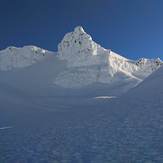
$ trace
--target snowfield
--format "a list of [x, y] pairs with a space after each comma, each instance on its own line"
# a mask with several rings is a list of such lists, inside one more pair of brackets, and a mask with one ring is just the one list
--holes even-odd
[[136, 61], [125, 58], [109, 50], [103, 48], [92, 40], [91, 36], [86, 33], [82, 27], [76, 27], [73, 32], [67, 33], [58, 46], [58, 52], [52, 52], [33, 46], [27, 46], [20, 48], [10, 47], [4, 50], [0, 51], [0, 163], [84, 163], [159, 163], [163, 162], [163, 85], [163, 72], [162, 61], [159, 59], [141, 59]]

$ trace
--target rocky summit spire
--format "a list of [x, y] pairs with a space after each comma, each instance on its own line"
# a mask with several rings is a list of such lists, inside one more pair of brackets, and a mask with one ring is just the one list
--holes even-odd
[[74, 32], [82, 34], [82, 33], [86, 33], [85, 32], [82, 26], [77, 26], [76, 28], [75, 26]]
[[61, 59], [63, 59], [68, 61], [69, 65], [74, 67], [82, 66], [90, 64], [90, 65], [95, 64], [99, 61], [98, 60], [96, 56], [99, 54], [101, 55], [105, 51], [102, 47], [92, 40], [91, 36], [85, 32], [83, 28], [81, 26], [77, 26], [74, 30], [74, 31], [67, 34], [66, 34], [61, 42], [58, 46], [58, 51], [60, 60]]

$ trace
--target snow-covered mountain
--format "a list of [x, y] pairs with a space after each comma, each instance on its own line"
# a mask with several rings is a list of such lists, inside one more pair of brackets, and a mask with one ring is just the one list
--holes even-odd
[[137, 61], [130, 60], [119, 55], [110, 50], [105, 49], [93, 41], [91, 38], [81, 27], [77, 27], [73, 32], [67, 34], [59, 45], [57, 53], [48, 51], [34, 46], [27, 46], [20, 48], [10, 47], [0, 52], [0, 163], [33, 162], [44, 162], [48, 163], [53, 162], [63, 162], [106, 163], [110, 162], [121, 163], [131, 162], [136, 163], [154, 162], [163, 163], [163, 158], [162, 154], [163, 148], [162, 144], [163, 140], [163, 89], [162, 85], [163, 81], [163, 72], [162, 61], [158, 59], [154, 60], [143, 58]]
[[60, 74], [56, 79], [55, 83], [64, 87], [80, 87], [92, 84], [93, 83], [97, 83], [110, 84], [122, 81], [129, 82], [127, 81], [133, 82], [135, 86], [143, 80], [160, 66], [162, 62], [160, 59], [153, 60], [147, 59], [141, 59], [137, 61], [130, 60], [121, 56], [110, 50], [105, 49], [98, 44], [92, 40], [91, 36], [86, 33], [83, 28], [79, 26], [74, 29], [74, 31], [67, 34], [65, 36], [61, 42], [58, 47], [58, 52], [59, 56], [58, 57], [62, 60], [67, 60], [67, 69]]
[[[84, 87], [89, 87], [92, 85], [107, 85], [110, 87], [114, 86], [115, 87], [121, 85], [125, 91], [137, 85], [153, 72], [159, 68], [162, 63], [161, 59], [147, 59], [143, 58], [137, 61], [131, 60], [121, 56], [122, 55], [117, 54], [111, 50], [105, 49], [95, 42], [93, 40], [90, 35], [86, 33], [82, 27], [79, 26], [74, 29], [74, 31], [66, 34], [61, 42], [58, 46], [58, 51], [57, 53], [42, 49], [35, 46], [26, 46], [21, 48], [11, 47], [4, 50], [0, 51], [0, 71], [6, 71], [28, 67], [33, 66], [37, 67], [41, 62], [43, 66], [47, 71], [54, 71], [59, 70], [55, 73], [53, 73], [53, 77], [49, 76], [49, 80], [48, 83], [64, 88], [74, 88], [80, 89]], [[54, 69], [50, 69], [50, 66], [46, 62], [51, 62], [55, 63]], [[44, 64], [45, 62], [46, 68], [45, 68]], [[60, 67], [60, 70], [57, 69]]]

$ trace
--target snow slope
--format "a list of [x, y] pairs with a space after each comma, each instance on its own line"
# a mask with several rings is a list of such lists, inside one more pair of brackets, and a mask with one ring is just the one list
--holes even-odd
[[[97, 131], [102, 133], [96, 135], [97, 144], [104, 144], [100, 147], [96, 147], [99, 151], [100, 155], [101, 162], [106, 162], [107, 159], [103, 159], [105, 155], [111, 154], [114, 158], [114, 162], [132, 162], [136, 163], [143, 162], [149, 162], [158, 163], [163, 162], [163, 158], [162, 154], [163, 146], [162, 147], [163, 138], [163, 88], [162, 84], [163, 80], [163, 66], [160, 69], [147, 78], [139, 85], [122, 96], [121, 98], [117, 99], [111, 103], [105, 101], [101, 106], [101, 108], [106, 108], [103, 113], [99, 116], [99, 119], [91, 123], [96, 123], [98, 120], [98, 124], [94, 129], [94, 133]], [[105, 152], [100, 152], [101, 149], [105, 149]], [[97, 162], [98, 157], [95, 157], [95, 162]], [[97, 127], [101, 125], [103, 127]]]
[[[43, 92], [38, 95], [25, 92], [22, 90], [17, 91], [6, 86], [13, 94], [9, 93], [12, 97], [18, 97], [19, 99], [18, 103], [9, 103], [7, 104], [0, 98], [1, 107], [4, 102], [5, 106], [0, 108], [0, 123], [2, 130], [0, 130], [0, 162], [8, 163], [25, 162], [37, 163], [46, 162], [66, 162], [71, 163], [75, 162], [94, 163], [106, 163], [110, 162], [121, 163], [131, 162], [136, 163], [141, 163], [148, 162], [159, 163], [163, 162], [162, 152], [163, 148], [162, 144], [163, 140], [163, 89], [162, 85], [163, 79], [163, 69], [162, 67], [149, 77], [145, 79], [142, 83], [122, 96], [118, 98], [109, 99], [72, 96], [73, 97], [67, 96], [66, 97], [53, 95], [50, 92], [46, 97]], [[37, 68], [40, 69], [44, 64], [40, 62], [40, 66], [36, 65], [28, 68], [28, 71], [25, 69], [15, 73], [14, 76], [21, 75], [26, 71], [27, 76]], [[9, 76], [13, 76], [10, 71], [7, 77], [2, 71], [0, 75], [4, 75], [3, 78], [10, 79]], [[42, 88], [45, 81], [40, 83]], [[19, 82], [20, 88], [24, 88]], [[31, 86], [32, 82], [29, 81]], [[35, 90], [34, 86], [31, 87]]]

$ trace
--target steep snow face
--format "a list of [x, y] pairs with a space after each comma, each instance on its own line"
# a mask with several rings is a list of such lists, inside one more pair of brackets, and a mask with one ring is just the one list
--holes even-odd
[[148, 77], [140, 84], [135, 88], [131, 91], [130, 91], [124, 96], [127, 96], [126, 99], [130, 97], [133, 99], [136, 97], [138, 99], [140, 99], [146, 101], [148, 100], [149, 103], [152, 103], [153, 101], [157, 101], [159, 102], [154, 104], [157, 104], [162, 103], [161, 108], [163, 105], [163, 99], [162, 101], [163, 95], [163, 89], [162, 85], [163, 81], [163, 66], [161, 66], [158, 70], [153, 73]]
[[51, 52], [48, 51], [35, 46], [24, 46], [23, 48], [9, 47], [7, 49], [0, 51], [0, 70], [2, 71], [6, 71], [11, 70], [15, 68], [21, 68], [31, 66], [31, 65], [40, 61], [42, 61], [47, 58], [51, 55]]
[[58, 46], [58, 52], [59, 56], [58, 57], [62, 60], [67, 60], [67, 68], [64, 72], [60, 73], [54, 83], [63, 87], [79, 87], [86, 86], [93, 83], [102, 83], [109, 84], [117, 82], [125, 81], [129, 82], [133, 81], [133, 86], [137, 85], [140, 82], [154, 71], [161, 65], [162, 61], [158, 59], [156, 60], [145, 59], [141, 59], [137, 61], [130, 60], [119, 55], [110, 50], [105, 49], [96, 43], [92, 40], [91, 36], [86, 33], [83, 28], [79, 26], [75, 28], [73, 32], [66, 34], [61, 42]]

